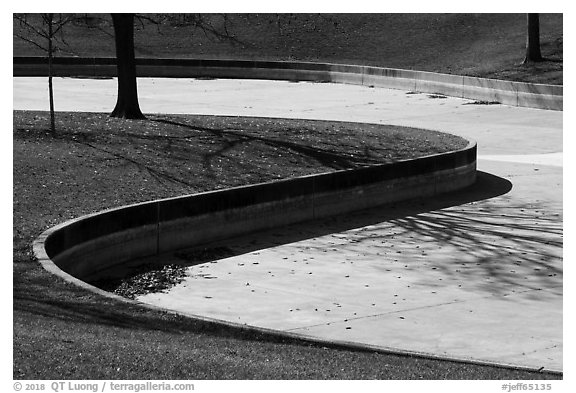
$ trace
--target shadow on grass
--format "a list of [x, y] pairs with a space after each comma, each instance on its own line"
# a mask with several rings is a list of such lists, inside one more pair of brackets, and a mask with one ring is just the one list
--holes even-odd
[[[362, 150], [353, 154], [346, 152], [346, 145], [331, 138], [324, 147], [310, 146], [308, 139], [302, 143], [251, 134], [250, 131], [260, 132], [258, 128], [250, 129], [251, 125], [243, 126], [248, 130], [218, 127], [209, 127], [158, 117], [151, 117], [148, 122], [149, 132], [134, 131], [130, 123], [120, 131], [115, 133], [104, 129], [80, 133], [77, 129], [60, 129], [55, 136], [42, 130], [32, 133], [25, 127], [16, 128], [19, 138], [47, 138], [69, 142], [89, 148], [99, 153], [95, 163], [102, 164], [106, 167], [113, 163], [118, 167], [135, 167], [137, 171], [154, 179], [160, 184], [177, 186], [196, 191], [200, 185], [222, 179], [217, 170], [224, 170], [233, 178], [239, 178], [242, 173], [263, 172], [259, 181], [270, 180], [276, 177], [266, 173], [261, 163], [245, 163], [239, 150], [244, 149], [257, 155], [260, 148], [273, 158], [280, 157], [292, 157], [307, 163], [309, 168], [321, 167], [322, 171], [348, 169], [391, 161], [395, 158], [385, 158], [391, 148], [390, 144], [381, 146], [363, 146]], [[154, 123], [161, 127], [170, 126], [173, 134], [155, 133]], [[197, 171], [184, 170], [192, 165]], [[291, 160], [288, 165], [295, 166]], [[406, 147], [399, 141], [400, 147]], [[160, 165], [161, 161], [169, 165]], [[227, 163], [223, 167], [221, 161]], [[286, 173], [281, 177], [291, 175]]]
[[308, 145], [245, 134], [229, 129], [216, 129], [196, 126], [180, 122], [164, 119], [150, 119], [156, 122], [185, 128], [191, 130], [205, 132], [210, 134], [223, 143], [223, 147], [213, 152], [207, 153], [203, 155], [203, 161], [206, 168], [210, 169], [214, 158], [221, 156], [226, 152], [242, 144], [256, 142], [260, 142], [270, 147], [285, 150], [313, 159], [322, 165], [335, 170], [348, 169], [383, 162], [374, 158], [366, 157], [357, 157], [325, 149], [317, 148]]

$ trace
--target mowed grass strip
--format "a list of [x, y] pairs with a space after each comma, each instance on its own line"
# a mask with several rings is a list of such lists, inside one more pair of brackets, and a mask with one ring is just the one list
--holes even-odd
[[460, 148], [467, 143], [461, 138], [423, 130], [377, 125], [296, 120], [197, 116], [151, 116], [147, 122], [112, 119], [105, 114], [57, 113], [57, 134], [48, 132], [48, 115], [44, 112], [14, 112], [13, 145], [13, 244], [14, 248], [13, 271], [13, 379], [514, 379], [557, 379], [555, 375], [326, 347], [227, 327], [151, 310], [102, 297], [65, 282], [43, 270], [33, 256], [31, 242], [46, 228], [74, 217], [108, 208], [136, 202], [325, 171], [352, 168]]

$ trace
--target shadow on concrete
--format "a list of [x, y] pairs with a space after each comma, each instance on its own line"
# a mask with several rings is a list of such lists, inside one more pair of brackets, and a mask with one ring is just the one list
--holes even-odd
[[[492, 295], [528, 290], [551, 289], [561, 293], [562, 281], [562, 215], [548, 212], [536, 203], [527, 206], [515, 204], [505, 196], [513, 186], [508, 180], [483, 172], [478, 172], [477, 183], [465, 189], [431, 198], [394, 204], [320, 220], [280, 228], [206, 245], [203, 251], [205, 257], [212, 250], [216, 252], [214, 259], [221, 258], [217, 253], [226, 248], [232, 256], [332, 234], [349, 231], [347, 235], [339, 235], [338, 249], [383, 255], [387, 258], [400, 258], [405, 263], [412, 264], [433, 263], [433, 267], [446, 278], [452, 278], [476, 290]], [[201, 254], [198, 248], [188, 251], [192, 258], [180, 258], [190, 266], [208, 261], [206, 257], [194, 260], [192, 256]], [[311, 247], [309, 242], [305, 245], [295, 247], [304, 253]], [[327, 247], [325, 241], [320, 247]], [[174, 254], [180, 257], [186, 253]]]
[[[253, 246], [243, 247], [243, 251], [247, 252], [295, 242], [307, 239], [369, 226], [388, 221], [400, 220], [424, 213], [492, 198], [508, 193], [512, 188], [512, 183], [505, 179], [483, 172], [478, 172], [477, 180], [475, 184], [462, 190], [441, 195], [427, 199], [419, 199], [385, 205], [357, 212], [349, 213], [323, 219], [287, 226], [232, 239], [228, 241], [221, 241], [206, 245], [205, 249], [212, 249], [219, 250], [232, 244], [242, 243]], [[205, 257], [200, 261], [206, 261]]]
[[[561, 293], [562, 281], [562, 216], [544, 214], [538, 205], [527, 206], [515, 205], [503, 200], [490, 200], [475, 206], [466, 206], [461, 209], [445, 209], [435, 210], [422, 214], [411, 215], [391, 220], [391, 223], [400, 229], [395, 236], [415, 236], [434, 246], [450, 249], [455, 255], [443, 259], [436, 267], [445, 278], [459, 279], [464, 285], [473, 283], [476, 288], [493, 295], [503, 295], [526, 290], [539, 290], [546, 289]], [[530, 291], [528, 297], [543, 296]]]

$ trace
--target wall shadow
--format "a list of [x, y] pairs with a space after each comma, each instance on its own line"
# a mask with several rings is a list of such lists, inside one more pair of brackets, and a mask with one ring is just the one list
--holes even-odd
[[[242, 251], [249, 252], [331, 234], [369, 226], [388, 221], [401, 220], [424, 213], [492, 198], [506, 194], [512, 189], [512, 183], [505, 179], [488, 173], [477, 171], [477, 180], [474, 184], [461, 190], [440, 195], [425, 199], [417, 199], [384, 205], [364, 210], [316, 220], [258, 232], [244, 236], [216, 242], [189, 250], [192, 255], [205, 255], [196, 261], [190, 261], [190, 264], [202, 263], [210, 260], [210, 249], [215, 250], [216, 254], [221, 253], [224, 248], [232, 249], [232, 245], [243, 244]], [[227, 256], [234, 256], [234, 252], [230, 251]], [[215, 255], [215, 259], [222, 256]]]
[[[397, 258], [413, 267], [423, 264], [434, 263], [433, 268], [445, 278], [452, 278], [480, 294], [491, 295], [507, 295], [513, 292], [526, 292], [526, 297], [557, 295], [562, 294], [562, 215], [549, 209], [540, 202], [520, 203], [521, 198], [511, 198], [506, 195], [512, 188], [511, 181], [483, 172], [478, 172], [477, 183], [462, 190], [424, 199], [413, 200], [323, 219], [273, 229], [210, 244], [172, 255], [190, 266], [210, 261], [210, 250], [214, 251], [214, 259], [222, 258], [222, 250], [228, 250], [228, 257], [347, 231], [347, 235], [339, 234], [338, 250], [377, 255], [376, 259]], [[311, 248], [329, 247], [330, 242], [326, 240], [313, 247], [310, 242], [293, 247], [304, 253]], [[546, 295], [534, 292], [546, 289]], [[202, 254], [203, 258], [193, 259]]]

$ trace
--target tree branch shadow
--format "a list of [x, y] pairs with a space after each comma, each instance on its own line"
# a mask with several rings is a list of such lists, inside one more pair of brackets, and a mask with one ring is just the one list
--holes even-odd
[[153, 121], [165, 124], [182, 127], [191, 130], [205, 132], [217, 138], [218, 140], [225, 141], [225, 146], [216, 151], [205, 154], [203, 160], [206, 167], [211, 167], [211, 163], [214, 158], [220, 156], [225, 152], [241, 144], [245, 143], [260, 142], [273, 148], [281, 149], [307, 157], [314, 160], [322, 165], [335, 170], [355, 168], [372, 164], [386, 162], [369, 157], [357, 157], [343, 153], [314, 147], [307, 145], [286, 141], [246, 134], [234, 129], [218, 129], [202, 127], [166, 119], [150, 119]]
[[[513, 187], [508, 180], [484, 172], [478, 172], [477, 182], [466, 189], [430, 198], [403, 202], [316, 221], [298, 224], [206, 245], [206, 250], [226, 247], [233, 256], [337, 233], [344, 243], [338, 243], [339, 249], [376, 254], [388, 261], [398, 258], [403, 262], [413, 267], [428, 265], [444, 276], [474, 286], [477, 292], [490, 295], [546, 289], [556, 293], [561, 292], [563, 271], [562, 266], [562, 214], [549, 211], [541, 203], [523, 204], [515, 203], [505, 196]], [[187, 260], [188, 265], [203, 264], [205, 260]], [[298, 247], [303, 252], [310, 248], [310, 241]]]
[[[356, 154], [350, 154], [344, 149], [321, 148], [295, 142], [256, 135], [237, 129], [213, 128], [194, 125], [162, 118], [151, 118], [150, 121], [163, 125], [175, 126], [182, 129], [182, 133], [169, 135], [152, 133], [133, 132], [128, 128], [118, 135], [126, 140], [125, 144], [109, 144], [106, 133], [103, 129], [97, 134], [80, 133], [75, 130], [62, 130], [57, 137], [71, 141], [102, 153], [94, 161], [110, 163], [114, 161], [120, 166], [133, 166], [140, 172], [167, 186], [178, 186], [193, 192], [201, 188], [201, 184], [209, 179], [213, 180], [218, 178], [218, 169], [222, 169], [218, 163], [222, 160], [227, 161], [225, 169], [231, 166], [242, 169], [246, 173], [263, 170], [241, 160], [242, 147], [257, 143], [283, 155], [293, 156], [311, 163], [309, 166], [337, 170], [355, 168], [388, 161], [376, 157], [378, 152], [365, 147], [363, 152]], [[202, 167], [202, 171], [189, 172], [183, 169], [189, 165]], [[163, 168], [157, 162], [163, 162], [169, 164]], [[262, 174], [261, 179], [273, 180]], [[239, 150], [238, 156], [232, 151]]]

